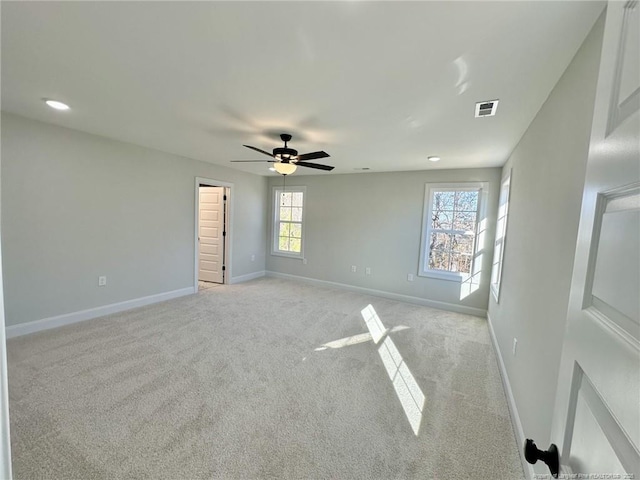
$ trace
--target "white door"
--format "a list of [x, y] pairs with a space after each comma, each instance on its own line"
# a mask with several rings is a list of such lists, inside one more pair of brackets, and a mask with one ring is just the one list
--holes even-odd
[[199, 225], [198, 229], [199, 251], [199, 281], [223, 283], [224, 248], [225, 210], [225, 187], [208, 187], [200, 186], [199, 191]]
[[639, 9], [636, 1], [624, 2], [613, 1], [608, 3], [586, 179], [571, 288], [568, 318], [564, 341], [553, 420], [552, 439], [561, 453], [561, 472], [577, 474], [576, 478], [640, 478], [640, 281], [640, 123], [638, 110], [640, 105], [640, 48]]

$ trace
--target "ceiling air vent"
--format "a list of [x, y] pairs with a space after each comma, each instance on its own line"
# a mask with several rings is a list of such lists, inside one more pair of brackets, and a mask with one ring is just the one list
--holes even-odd
[[478, 118], [478, 117], [495, 116], [498, 104], [498, 100], [492, 100], [490, 101], [485, 101], [476, 103], [475, 110], [475, 117]]

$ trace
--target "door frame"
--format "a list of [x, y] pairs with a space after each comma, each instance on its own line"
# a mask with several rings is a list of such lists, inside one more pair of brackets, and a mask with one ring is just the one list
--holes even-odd
[[[11, 480], [12, 476], [10, 429], [9, 406], [8, 381], [5, 324], [4, 309], [2, 272], [0, 267], [0, 478]], [[0, 263], [1, 265], [2, 254], [0, 250]]]
[[223, 284], [229, 284], [232, 276], [231, 256], [233, 224], [233, 197], [232, 192], [234, 184], [233, 183], [202, 177], [195, 177], [194, 198], [195, 198], [194, 219], [194, 293], [198, 293], [199, 269], [199, 244], [198, 240], [199, 226], [199, 186], [221, 187], [225, 187], [225, 194], [227, 197], [225, 211], [224, 230], [226, 234], [223, 241], [224, 256], [223, 260], [224, 264]]

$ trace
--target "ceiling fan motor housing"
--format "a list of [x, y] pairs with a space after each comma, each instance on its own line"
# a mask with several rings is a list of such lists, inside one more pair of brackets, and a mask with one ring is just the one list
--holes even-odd
[[277, 148], [273, 149], [273, 156], [285, 163], [289, 162], [290, 160], [294, 160], [297, 158], [298, 152], [297, 150], [285, 147]]

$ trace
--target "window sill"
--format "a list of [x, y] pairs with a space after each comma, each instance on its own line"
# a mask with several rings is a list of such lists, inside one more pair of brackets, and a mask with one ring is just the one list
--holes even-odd
[[499, 304], [499, 291], [495, 284], [491, 284], [490, 288], [491, 292], [496, 304]]
[[421, 277], [431, 278], [448, 281], [459, 283], [462, 283], [467, 277], [460, 273], [440, 271], [433, 271], [422, 271], [417, 274]]
[[282, 252], [278, 252], [272, 251], [271, 254], [273, 256], [277, 256], [281, 257], [294, 259], [303, 260], [304, 257], [302, 253], [300, 254], [289, 254]]

